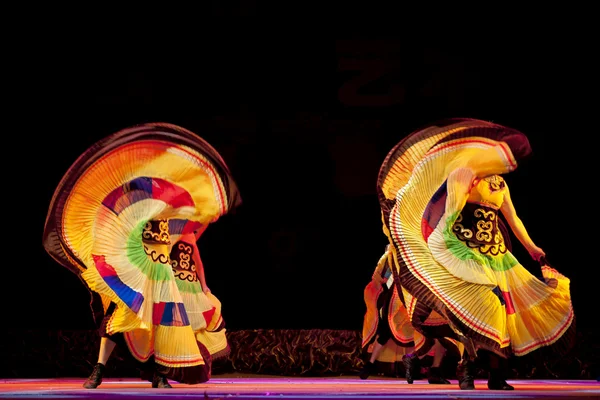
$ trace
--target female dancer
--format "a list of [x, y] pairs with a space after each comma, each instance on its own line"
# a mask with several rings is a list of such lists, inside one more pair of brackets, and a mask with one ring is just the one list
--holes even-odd
[[[98, 364], [84, 386], [92, 389], [100, 384], [105, 363], [116, 343], [123, 342], [136, 360], [153, 367], [152, 387], [170, 387], [167, 378], [184, 383], [192, 384], [204, 382], [210, 378], [211, 353], [205, 332], [218, 332], [223, 340], [220, 303], [209, 296], [193, 236], [241, 203], [240, 196], [226, 164], [213, 147], [192, 132], [171, 124], [153, 123], [137, 126], [117, 132], [98, 142], [81, 155], [69, 169], [57, 187], [51, 202], [44, 230], [44, 247], [55, 260], [78, 275], [93, 294], [92, 307], [96, 317], [104, 313], [100, 329], [102, 336]], [[213, 355], [227, 350], [222, 341], [212, 347]]]

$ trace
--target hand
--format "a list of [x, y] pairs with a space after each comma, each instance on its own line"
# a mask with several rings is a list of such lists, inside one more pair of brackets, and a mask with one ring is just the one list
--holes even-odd
[[204, 294], [212, 293], [211, 292], [210, 288], [206, 287], [208, 286], [203, 286], [202, 290]]
[[528, 251], [531, 256], [534, 260], [539, 261], [543, 257], [545, 257], [545, 252], [540, 248], [534, 245], [528, 249]]
[[545, 279], [545, 283], [550, 287], [554, 289], [556, 289], [558, 284], [558, 280], [554, 278], [548, 278], [550, 279]]

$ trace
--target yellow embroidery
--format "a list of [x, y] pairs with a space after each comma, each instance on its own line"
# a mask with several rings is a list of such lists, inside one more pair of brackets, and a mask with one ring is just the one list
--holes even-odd
[[169, 256], [161, 251], [165, 249], [160, 248], [159, 250], [149, 248], [148, 245], [144, 245], [144, 250], [146, 255], [150, 257], [153, 262], [156, 262], [164, 264], [169, 264]]
[[480, 208], [476, 208], [474, 212], [474, 216], [478, 219], [476, 225], [477, 231], [475, 236], [478, 241], [483, 242], [491, 242], [493, 233], [492, 232], [495, 226], [493, 222], [496, 216], [493, 211], [486, 211]]
[[496, 215], [494, 211], [485, 211], [484, 209], [478, 208], [474, 211], [474, 216], [478, 218], [488, 219], [492, 221], [495, 220]]
[[458, 234], [464, 238], [469, 239], [473, 237], [473, 231], [464, 227], [460, 222], [462, 222], [463, 216], [461, 212], [456, 220], [453, 226], [453, 230], [458, 233]]
[[[148, 221], [143, 228], [142, 237], [147, 240], [151, 240], [159, 243], [170, 244], [169, 225], [167, 220], [156, 220], [154, 221]], [[157, 226], [158, 228], [158, 232], [155, 232]]]
[[196, 266], [192, 260], [193, 248], [188, 244], [180, 241], [172, 253], [171, 265], [174, 274], [177, 278], [191, 282], [195, 282], [199, 280], [196, 273]]
[[[472, 208], [467, 207], [460, 213], [453, 226], [453, 231], [458, 239], [465, 243], [469, 248], [477, 249], [483, 254], [490, 254], [495, 255], [507, 253], [507, 249], [502, 235], [497, 225], [497, 214], [494, 209]], [[472, 217], [470, 221], [465, 221], [463, 213], [467, 213], [472, 209]], [[473, 228], [465, 227], [465, 224]]]
[[490, 191], [492, 192], [500, 190], [504, 188], [505, 182], [503, 178], [501, 176], [497, 175], [493, 175], [485, 178], [484, 179], [489, 185]]

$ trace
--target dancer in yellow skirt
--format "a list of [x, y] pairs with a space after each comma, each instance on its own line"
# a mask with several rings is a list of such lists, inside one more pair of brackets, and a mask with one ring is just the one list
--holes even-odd
[[[424, 324], [429, 314], [435, 312], [446, 320], [453, 335], [466, 347], [458, 372], [460, 389], [474, 389], [473, 363], [480, 349], [493, 354], [488, 385], [490, 389], [511, 390], [499, 362], [511, 356], [522, 356], [551, 349], [561, 355], [572, 347], [575, 325], [568, 279], [546, 263], [544, 251], [533, 242], [516, 212], [506, 181], [500, 176], [516, 169], [517, 160], [530, 154], [531, 148], [525, 135], [518, 131], [493, 123], [472, 119], [454, 119], [429, 126], [408, 136], [389, 153], [380, 170], [378, 192], [385, 224], [397, 255], [396, 264], [403, 289], [420, 303], [418, 310], [408, 310], [414, 327], [428, 337], [441, 337], [449, 335]], [[514, 256], [507, 245], [508, 236], [502, 230], [502, 218], [506, 221], [519, 241], [542, 266], [543, 280], [538, 279], [526, 270]]]
[[443, 376], [440, 367], [446, 351], [443, 345], [437, 339], [429, 340], [424, 337], [412, 327], [411, 323], [402, 299], [399, 295], [395, 281], [397, 275], [393, 273], [393, 264], [390, 246], [388, 245], [385, 252], [379, 261], [373, 273], [371, 282], [365, 287], [364, 294], [365, 303], [367, 308], [363, 321], [362, 344], [363, 351], [368, 357], [359, 375], [361, 379], [366, 379], [376, 371], [376, 362], [392, 364], [402, 361], [404, 366], [406, 379], [409, 384], [420, 378], [420, 365], [419, 360], [428, 355], [433, 357], [432, 365], [428, 370], [427, 380], [431, 384], [450, 384]]
[[102, 336], [98, 363], [84, 386], [92, 389], [100, 384], [105, 364], [117, 341], [126, 345], [135, 359], [147, 365], [151, 364], [153, 387], [170, 387], [167, 379], [190, 384], [205, 382], [210, 378], [212, 357], [226, 354], [228, 349], [218, 300], [208, 291], [196, 244], [196, 235], [241, 203], [237, 187], [224, 161], [212, 146], [192, 132], [171, 124], [154, 123], [137, 126], [120, 131], [98, 142], [81, 155], [69, 169], [55, 191], [49, 210], [44, 232], [44, 247], [55, 260], [78, 275], [92, 292], [92, 309], [97, 320], [102, 320], [100, 329]]

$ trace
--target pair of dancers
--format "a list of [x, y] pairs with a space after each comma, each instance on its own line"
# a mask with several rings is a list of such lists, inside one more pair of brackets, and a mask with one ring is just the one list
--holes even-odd
[[[370, 355], [361, 374], [364, 378], [372, 373], [383, 346], [401, 346], [396, 357], [402, 357], [409, 384], [419, 370], [418, 361], [430, 348], [428, 344], [423, 349], [421, 343], [435, 343], [433, 366], [430, 370], [429, 383], [447, 383], [438, 373], [443, 351], [439, 345], [461, 352], [457, 373], [460, 389], [474, 390], [475, 361], [486, 357], [489, 374], [488, 389], [513, 390], [507, 382], [508, 357], [564, 355], [574, 344], [575, 322], [568, 279], [547, 263], [545, 253], [531, 238], [515, 209], [507, 183], [502, 176], [517, 168], [517, 162], [532, 153], [529, 141], [523, 133], [501, 125], [474, 119], [452, 119], [434, 124], [410, 134], [389, 152], [379, 172], [377, 187], [384, 231], [389, 243], [383, 265], [392, 272], [384, 275], [388, 290], [379, 290], [377, 282], [381, 275], [376, 268], [372, 282], [365, 289], [366, 312], [363, 327], [363, 349]], [[515, 257], [511, 248], [511, 232], [541, 267], [541, 278], [534, 277]], [[378, 342], [376, 337], [387, 330], [391, 331]], [[417, 344], [417, 352], [407, 347]]]

